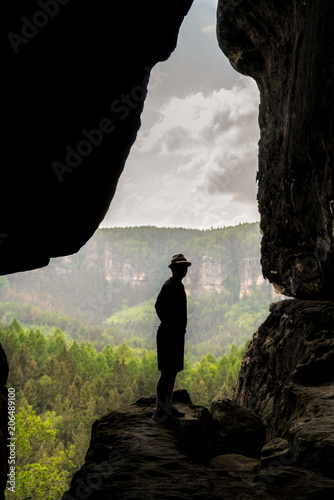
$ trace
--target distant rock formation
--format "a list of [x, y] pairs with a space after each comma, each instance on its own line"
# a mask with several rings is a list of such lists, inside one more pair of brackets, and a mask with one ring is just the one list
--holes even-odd
[[[262, 289], [268, 297], [277, 297], [276, 293], [269, 281], [263, 278], [260, 258], [254, 257], [247, 257], [242, 260], [236, 270], [230, 268], [226, 263], [223, 255], [219, 257], [208, 252], [201, 257], [192, 258], [194, 264], [191, 271], [186, 277], [184, 281], [187, 293], [206, 294], [213, 292], [230, 294], [230, 292], [226, 282], [231, 276], [238, 280], [239, 298], [251, 295], [255, 289]], [[135, 263], [120, 252], [116, 252], [109, 241], [101, 241], [94, 236], [85, 246], [85, 256], [80, 268], [83, 273], [96, 265], [106, 281], [122, 281], [130, 285], [134, 288], [148, 283], [153, 284], [162, 272], [156, 259], [148, 264], [141, 261]], [[46, 268], [38, 269], [33, 272], [32, 276], [39, 276], [47, 273], [56, 277], [70, 275], [77, 267], [77, 255], [64, 257], [62, 262], [54, 261]]]
[[149, 500], [193, 499], [204, 500], [240, 500], [248, 498], [255, 500], [299, 500], [330, 499], [334, 492], [334, 481], [323, 476], [294, 465], [294, 455], [287, 441], [274, 441], [264, 446], [264, 429], [261, 421], [250, 412], [230, 400], [216, 400], [209, 410], [192, 404], [188, 393], [183, 390], [176, 390], [173, 397], [174, 403], [187, 415], [183, 418], [158, 424], [152, 420], [155, 404], [155, 395], [144, 397], [130, 406], [110, 413], [93, 424], [91, 441], [83, 467], [74, 475], [69, 491], [63, 495], [62, 500], [92, 499]]
[[264, 276], [272, 282], [279, 293], [299, 298], [334, 298], [334, 231], [333, 227], [334, 197], [334, 43], [333, 39], [334, 3], [330, 0], [303, 1], [299, 0], [269, 2], [265, 0], [220, 0], [218, 4], [218, 24], [217, 29], [219, 44], [236, 70], [255, 79], [260, 91], [259, 125], [261, 133], [259, 145], [258, 197], [262, 234], [262, 266]]

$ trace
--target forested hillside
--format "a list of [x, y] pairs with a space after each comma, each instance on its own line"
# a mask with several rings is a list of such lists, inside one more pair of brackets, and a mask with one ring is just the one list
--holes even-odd
[[177, 386], [188, 390], [194, 403], [206, 406], [217, 396], [230, 397], [237, 377], [247, 342], [268, 314], [269, 305], [273, 298], [272, 287], [262, 279], [259, 257], [260, 234], [258, 224], [243, 224], [238, 226], [205, 231], [151, 227], [102, 229], [98, 231], [88, 244], [75, 255], [54, 259], [47, 268], [0, 277], [0, 341], [6, 352], [10, 367], [8, 385], [16, 390], [18, 455], [17, 492], [11, 495], [12, 499], [33, 498], [39, 500], [60, 498], [70, 475], [82, 464], [88, 444], [92, 422], [108, 411], [130, 403], [142, 396], [155, 391], [158, 376], [155, 339], [158, 322], [154, 307], [155, 299], [163, 283], [170, 275], [169, 265], [172, 254], [182, 252], [193, 263], [184, 282], [188, 298], [188, 321], [185, 352], [185, 369], [177, 376]]
[[53, 259], [47, 268], [6, 276], [0, 284], [0, 302], [22, 302], [32, 304], [42, 309], [54, 311], [77, 319], [84, 323], [98, 324], [126, 306], [131, 307], [150, 299], [157, 294], [162, 284], [169, 276], [168, 265], [173, 254], [183, 252], [193, 264], [185, 281], [188, 294], [207, 294], [214, 291], [228, 293], [232, 302], [238, 301], [242, 292], [250, 293], [253, 285], [257, 286], [264, 283], [259, 262], [260, 235], [258, 223], [203, 231], [177, 228], [166, 228], [146, 227], [101, 229], [96, 232], [94, 236], [77, 254], [61, 258]]

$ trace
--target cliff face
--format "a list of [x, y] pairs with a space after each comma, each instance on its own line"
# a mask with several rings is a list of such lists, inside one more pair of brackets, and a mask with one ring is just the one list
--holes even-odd
[[218, 37], [220, 46], [236, 70], [255, 79], [260, 91], [259, 125], [261, 133], [259, 145], [258, 198], [263, 235], [261, 260], [264, 276], [272, 282], [278, 291], [286, 295], [302, 298], [334, 298], [334, 236], [333, 229], [334, 171], [333, 126], [334, 104], [334, 40], [332, 34], [334, 15], [334, 3], [329, 0], [302, 1], [298, 0], [270, 2], [266, 0], [220, 0], [218, 7]]
[[[334, 464], [334, 363], [334, 302], [333, 190], [334, 162], [333, 137], [334, 85], [334, 42], [331, 33], [334, 20], [334, 4], [330, 1], [279, 0], [275, 2], [247, 0], [225, 0], [218, 3], [218, 37], [220, 46], [236, 70], [255, 79], [260, 89], [259, 121], [261, 134], [259, 146], [258, 197], [263, 235], [261, 257], [263, 273], [279, 292], [304, 300], [283, 301], [272, 306], [271, 314], [255, 335], [245, 355], [233, 399], [254, 412], [264, 423], [268, 440], [275, 439], [279, 449], [282, 438], [288, 440], [296, 465], [333, 478]], [[326, 498], [315, 494], [314, 498]]]
[[290, 300], [272, 304], [271, 313], [254, 336], [244, 358], [234, 394], [234, 400], [257, 414], [265, 424], [268, 440], [280, 437], [286, 438], [295, 447], [297, 464], [312, 470], [320, 472], [334, 479], [334, 303], [330, 301], [322, 301], [314, 302], [302, 300]]
[[107, 318], [110, 313], [109, 303], [114, 303], [114, 311], [121, 307], [122, 298], [131, 306], [154, 297], [171, 272], [167, 267], [173, 254], [181, 248], [193, 264], [184, 281], [187, 293], [191, 295], [208, 295], [212, 292], [232, 295], [233, 301], [252, 294], [254, 290], [260, 290], [262, 295], [267, 298], [273, 297], [275, 293], [271, 284], [262, 275], [259, 253], [260, 235], [258, 231], [258, 223], [208, 231], [203, 231], [163, 228], [121, 228], [98, 230], [88, 243], [76, 254], [52, 260], [49, 266], [26, 273], [18, 273], [8, 277], [9, 287], [0, 291], [0, 298], [2, 302], [24, 301], [40, 306], [48, 295], [50, 305], [64, 314], [80, 318], [80, 311], [85, 311], [85, 316], [91, 308], [92, 301], [100, 302], [99, 312], [93, 320], [101, 322], [100, 314]]
[[[254, 288], [266, 290], [272, 296], [276, 295], [269, 282], [263, 278], [260, 259], [255, 257], [245, 257], [240, 263], [236, 271], [227, 266], [223, 256], [219, 257], [208, 254], [198, 258], [192, 258], [193, 264], [191, 271], [183, 281], [189, 293], [209, 293], [213, 291], [230, 293], [226, 281], [232, 276], [238, 280], [239, 295], [240, 299], [245, 295], [251, 295]], [[108, 282], [115, 281], [122, 281], [134, 287], [156, 282], [162, 270], [157, 258], [148, 263], [140, 261], [135, 263], [131, 258], [124, 257], [123, 253], [115, 251], [110, 243], [99, 244], [93, 239], [86, 246], [85, 260], [81, 265], [83, 273], [93, 267], [97, 267], [102, 274], [104, 280]], [[47, 269], [36, 270], [33, 274], [38, 280], [39, 276], [47, 273], [51, 275], [60, 276], [71, 275], [76, 267], [76, 256], [68, 256], [61, 262], [52, 262]]]

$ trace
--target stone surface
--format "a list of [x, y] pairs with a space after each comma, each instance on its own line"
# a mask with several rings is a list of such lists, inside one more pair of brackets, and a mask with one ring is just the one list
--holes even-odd
[[8, 365], [6, 356], [1, 344], [0, 345], [0, 500], [4, 500], [4, 495], [3, 493], [5, 489], [7, 480], [8, 468], [7, 452], [8, 450], [7, 446], [8, 428], [8, 419], [7, 408], [8, 394], [6, 386], [8, 374]]
[[259, 461], [253, 458], [247, 457], [243, 455], [235, 454], [226, 454], [222, 455], [219, 455], [213, 458], [209, 459], [208, 464], [209, 467], [218, 471], [221, 476], [224, 472], [227, 477], [242, 479], [246, 480], [250, 482], [255, 473], [259, 468]]
[[295, 467], [289, 467], [275, 466], [270, 468], [261, 470], [253, 479], [253, 486], [259, 492], [264, 492], [271, 498], [279, 500], [332, 500], [334, 493], [334, 481], [323, 477], [310, 471]]
[[236, 70], [255, 79], [259, 87], [261, 101], [259, 111], [260, 139], [259, 146], [258, 197], [262, 234], [262, 265], [264, 276], [274, 284], [278, 292], [300, 298], [334, 298], [334, 248], [333, 209], [334, 151], [333, 147], [334, 125], [334, 40], [332, 33], [334, 18], [334, 3], [330, 0], [307, 1], [303, 0], [219, 0], [218, 5], [218, 25], [217, 29], [219, 44]]
[[268, 439], [282, 437], [287, 439], [292, 450], [296, 465], [305, 467], [333, 478], [334, 472], [334, 303], [329, 301], [314, 302], [295, 299], [272, 304], [270, 315], [254, 336], [245, 355], [233, 397], [235, 401], [249, 409], [259, 416], [265, 425]]
[[[91, 441], [84, 466], [75, 474], [71, 482], [70, 490], [63, 495], [62, 500], [70, 500], [88, 498], [92, 499], [154, 500], [158, 498], [164, 500], [242, 500], [305, 499], [309, 500], [331, 498], [323, 495], [333, 494], [334, 488], [334, 481], [300, 468], [282, 466], [274, 471], [268, 468], [260, 470], [260, 461], [234, 453], [224, 453], [217, 438], [217, 423], [209, 411], [202, 407], [192, 405], [188, 393], [183, 390], [176, 390], [174, 394], [173, 403], [186, 414], [185, 418], [163, 424], [152, 421], [155, 404], [155, 395], [142, 398], [130, 406], [110, 413], [93, 424]], [[295, 494], [299, 489], [301, 493], [300, 497]], [[312, 491], [313, 498], [307, 491]]]
[[276, 438], [262, 447], [261, 453], [261, 468], [270, 468], [276, 466], [283, 466], [281, 465], [289, 466], [293, 465], [295, 461], [293, 450], [291, 450], [288, 440], [281, 438]]
[[[92, 236], [107, 211], [128, 154], [138, 131], [151, 68], [159, 61], [167, 59], [176, 46], [179, 28], [193, 0], [172, 0], [167, 3], [150, 0], [135, 2], [108, 2], [97, 0], [93, 3], [74, 0], [63, 2], [53, 2], [53, 14], [48, 16], [36, 0], [13, 0], [4, 6], [3, 40], [5, 44], [2, 61], [5, 75], [3, 92], [6, 97], [3, 110], [4, 132], [2, 153], [4, 161], [0, 176], [0, 185], [5, 187], [0, 196], [0, 275], [48, 265], [49, 258], [74, 253]], [[165, 75], [161, 73], [157, 77], [156, 86]]]
[[228, 399], [219, 399], [212, 402], [210, 409], [214, 423], [216, 424], [219, 445], [227, 453], [235, 453], [249, 457], [260, 458], [261, 450], [265, 442], [265, 429], [259, 417], [232, 401]]

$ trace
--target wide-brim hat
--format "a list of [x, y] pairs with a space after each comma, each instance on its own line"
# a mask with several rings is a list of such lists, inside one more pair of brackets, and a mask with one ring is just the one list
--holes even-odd
[[180, 265], [182, 264], [187, 266], [191, 266], [192, 265], [191, 262], [187, 261], [187, 260], [183, 254], [176, 254], [172, 257], [170, 265], [168, 267], [170, 268], [176, 265]]

